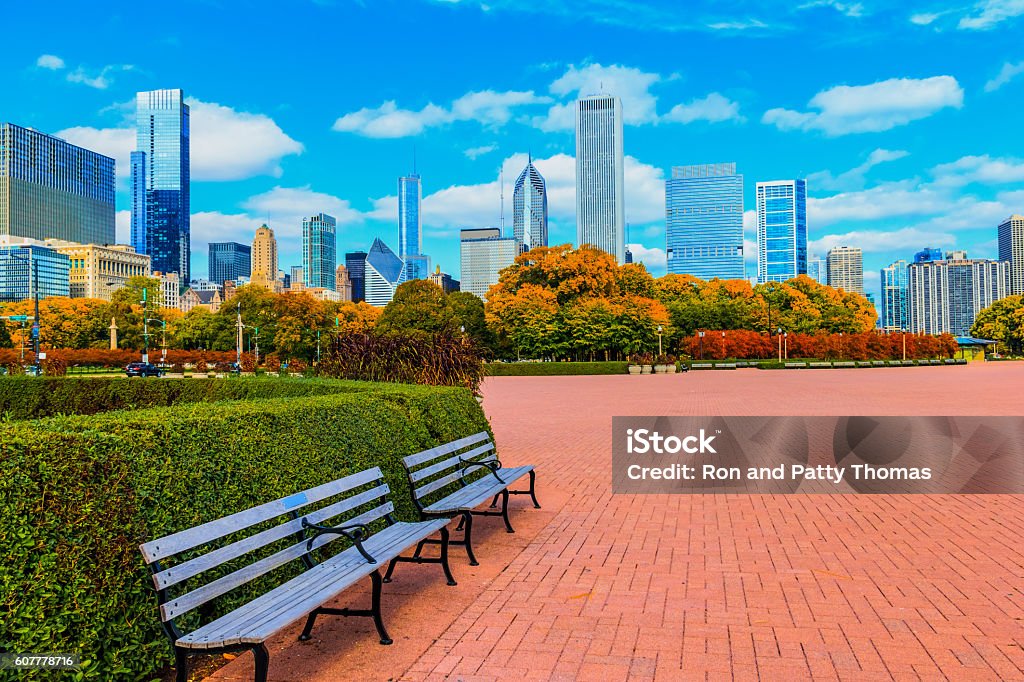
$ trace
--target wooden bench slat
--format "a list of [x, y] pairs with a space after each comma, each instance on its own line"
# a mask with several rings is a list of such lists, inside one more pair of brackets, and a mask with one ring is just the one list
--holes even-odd
[[[267, 557], [261, 559], [165, 603], [161, 607], [161, 617], [165, 622], [188, 612], [207, 602], [263, 575], [305, 554], [307, 542], [304, 540]], [[345, 525], [366, 524], [394, 511], [393, 502], [386, 503], [346, 521]], [[317, 537], [313, 542], [312, 549], [324, 546], [343, 536], [334, 534], [328, 534]]]
[[460, 465], [460, 460], [465, 459], [471, 459], [494, 449], [493, 443], [487, 443], [464, 453], [457, 454], [449, 458], [442, 461], [423, 468], [411, 473], [410, 478], [414, 483], [430, 476]]
[[476, 507], [527, 474], [535, 468], [531, 465], [498, 470], [498, 475], [505, 479], [504, 484], [489, 476], [478, 480], [458, 490], [425, 508], [426, 512], [437, 513], [452, 512]]
[[[414, 490], [414, 497], [418, 500], [448, 485], [461, 479], [463, 475], [463, 471], [461, 469], [436, 479], [419, 487]], [[481, 462], [491, 461], [496, 459], [496, 455], [493, 454], [476, 461]], [[465, 473], [473, 473], [472, 469]]]
[[279, 499], [142, 544], [140, 549], [147, 564], [171, 556], [284, 514], [291, 511], [383, 478], [380, 468], [374, 467], [291, 496]]
[[407, 468], [411, 468], [419, 464], [456, 451], [475, 444], [490, 437], [489, 433], [485, 431], [456, 440], [403, 458], [403, 461]]
[[302, 518], [306, 518], [309, 522], [318, 524], [384, 496], [390, 491], [386, 483], [376, 487], [309, 513], [302, 517], [265, 530], [157, 573], [153, 575], [154, 584], [159, 589], [165, 589], [245, 554], [302, 531]]

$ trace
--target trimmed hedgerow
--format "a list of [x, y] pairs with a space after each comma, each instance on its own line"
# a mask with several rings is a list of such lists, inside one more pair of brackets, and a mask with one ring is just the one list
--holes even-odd
[[312, 381], [301, 379], [269, 378], [236, 378], [216, 380], [200, 379], [164, 379], [21, 377], [0, 377], [0, 415], [12, 419], [27, 419], [63, 415], [95, 414], [113, 410], [140, 409], [189, 403], [323, 395], [367, 390], [375, 385], [365, 382], [337, 381]]
[[[0, 447], [0, 548], [0, 651], [45, 651], [80, 652], [85, 662], [81, 678], [151, 680], [172, 661], [171, 649], [160, 628], [155, 595], [138, 549], [138, 544], [377, 465], [383, 469], [401, 518], [412, 518], [414, 512], [400, 457], [489, 427], [480, 406], [467, 389], [371, 385], [369, 390], [358, 393], [169, 407], [8, 423]], [[252, 598], [260, 587], [249, 585], [232, 592], [209, 618]]]
[[610, 361], [608, 362], [534, 362], [512, 363], [489, 363], [485, 365], [485, 374], [489, 376], [546, 376], [627, 374], [628, 362]]

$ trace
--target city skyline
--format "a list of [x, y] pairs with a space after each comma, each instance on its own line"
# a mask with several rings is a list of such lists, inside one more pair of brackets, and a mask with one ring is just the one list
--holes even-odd
[[[187, 21], [168, 16], [144, 53], [122, 38], [132, 29], [117, 15], [83, 35], [81, 8], [63, 6], [44, 41], [13, 34], [9, 52], [16, 67], [4, 76], [7, 118], [118, 159], [118, 242], [128, 242], [125, 219], [130, 213], [128, 152], [134, 149], [133, 99], [138, 90], [184, 88], [192, 114], [192, 268], [203, 275], [208, 241], [248, 242], [257, 226], [267, 221], [279, 235], [282, 267], [301, 262], [301, 218], [322, 210], [338, 217], [338, 253], [367, 248], [376, 236], [395, 246], [395, 178], [407, 169], [414, 145], [423, 179], [424, 250], [446, 271], [458, 275], [458, 229], [500, 224], [499, 168], [504, 167], [505, 195], [532, 150], [535, 165], [548, 182], [551, 244], [575, 242], [573, 100], [603, 90], [622, 97], [625, 128], [626, 214], [634, 255], [658, 275], [664, 272], [664, 184], [672, 166], [735, 159], [744, 173], [747, 275], [752, 274], [754, 182], [779, 177], [807, 177], [809, 252], [821, 255], [840, 243], [861, 246], [869, 273], [908, 256], [902, 244], [964, 249], [980, 257], [997, 257], [994, 227], [1021, 208], [1024, 179], [1020, 136], [1000, 134], [1024, 85], [1017, 68], [1022, 56], [1011, 38], [1020, 24], [1013, 14], [994, 15], [979, 5], [893, 9], [858, 3], [858, 11], [817, 3], [783, 9], [737, 4], [727, 15], [701, 2], [683, 18], [663, 4], [647, 13], [615, 18], [605, 4], [560, 14], [554, 7], [511, 9], [499, 2], [485, 12], [475, 3], [410, 2], [397, 17], [388, 1], [367, 7], [342, 0], [334, 5], [297, 6], [280, 18], [280, 45], [298, 45], [308, 23], [345, 18], [374, 68], [344, 75], [314, 108], [299, 106], [318, 77], [340, 72], [341, 57], [309, 64], [299, 50], [247, 55], [245, 72], [230, 83], [207, 66], [212, 53], [226, 69], [242, 57], [221, 54], [216, 46], [251, 27], [252, 18], [231, 16], [229, 36], [197, 30]], [[470, 58], [438, 78], [441, 55], [425, 55], [420, 82], [404, 78], [401, 58], [377, 43], [384, 25], [398, 38], [413, 36], [426, 24], [473, 38], [463, 47]], [[497, 36], [535, 25], [542, 14], [545, 39], [526, 64], [497, 73], [471, 58], [488, 50]], [[153, 22], [152, 9], [133, 9], [131, 24]], [[716, 62], [692, 69], [689, 58], [713, 51]], [[905, 58], [897, 65], [879, 56], [897, 44]], [[229, 11], [203, 7], [209, 20]], [[586, 41], [573, 37], [581, 26], [591, 35]], [[877, 49], [863, 50], [868, 35]], [[864, 107], [843, 109], [853, 99]], [[679, 21], [644, 21], [653, 16]]]

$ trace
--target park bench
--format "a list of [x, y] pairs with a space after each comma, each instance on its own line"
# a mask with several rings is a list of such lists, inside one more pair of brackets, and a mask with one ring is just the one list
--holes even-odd
[[[188, 656], [253, 650], [256, 682], [266, 681], [270, 661], [265, 642], [273, 635], [306, 617], [300, 640], [308, 640], [317, 615], [372, 616], [382, 645], [392, 643], [383, 624], [380, 605], [382, 586], [381, 567], [389, 561], [388, 577], [398, 561], [441, 564], [449, 585], [455, 585], [447, 561], [449, 519], [441, 517], [412, 523], [396, 521], [380, 468], [376, 467], [140, 545], [155, 586], [163, 629], [173, 644], [178, 682], [187, 680]], [[210, 621], [214, 600], [290, 563], [299, 573], [275, 587], [263, 587], [265, 581], [256, 584], [263, 594]], [[330, 608], [324, 605], [366, 576], [372, 581], [371, 609]], [[439, 531], [440, 558], [402, 557], [401, 553]], [[185, 633], [175, 621], [198, 608], [199, 621], [209, 621]], [[320, 550], [343, 536], [352, 545], [329, 557]]]
[[[472, 550], [472, 532], [473, 516], [502, 516], [508, 533], [515, 532], [508, 518], [509, 495], [530, 495], [535, 508], [540, 508], [535, 493], [535, 471], [532, 465], [504, 468], [496, 455], [490, 435], [485, 431], [405, 457], [403, 463], [408, 474], [414, 500], [422, 519], [462, 516], [457, 530], [464, 530], [464, 540], [451, 540], [449, 544], [465, 546], [470, 565], [479, 565]], [[510, 485], [528, 474], [530, 483], [528, 490], [509, 490]], [[418, 556], [424, 545], [439, 542], [432, 539], [421, 540], [413, 556]], [[475, 509], [489, 498], [491, 502], [488, 510]], [[499, 497], [503, 500], [501, 510], [494, 511]], [[481, 470], [487, 473], [474, 478]], [[441, 499], [431, 500], [441, 494]]]

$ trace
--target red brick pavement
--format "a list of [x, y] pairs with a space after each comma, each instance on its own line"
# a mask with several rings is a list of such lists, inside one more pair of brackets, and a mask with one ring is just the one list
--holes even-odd
[[[484, 404], [492, 422], [503, 462], [536, 462], [542, 510], [528, 509], [523, 498], [515, 500], [516, 536], [491, 528], [480, 541], [482, 566], [475, 570], [456, 560], [457, 588], [448, 588], [426, 567], [407, 567], [405, 588], [397, 581], [385, 602], [395, 647], [378, 647], [368, 625], [325, 619], [318, 643], [301, 644], [286, 636], [272, 648], [272, 679], [645, 680], [1024, 680], [1024, 507], [1020, 496], [727, 496], [611, 495], [611, 416], [635, 414], [967, 414], [1024, 415], [1024, 363], [949, 367], [766, 372], [749, 370], [669, 376], [488, 378]], [[240, 679], [252, 674], [248, 655], [217, 673], [220, 679]]]

